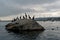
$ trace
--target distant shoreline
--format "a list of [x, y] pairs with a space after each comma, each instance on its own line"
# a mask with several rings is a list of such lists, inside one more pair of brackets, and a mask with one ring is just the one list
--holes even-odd
[[[38, 17], [40, 18], [36, 18], [33, 20], [40, 21], [60, 21], [60, 17], [44, 17], [46, 18], [42, 17]], [[11, 22], [13, 20], [0, 20], [0, 22]]]
[[4, 20], [2, 21], [0, 21], [1, 22], [11, 22], [11, 20], [8, 21], [7, 19], [6, 21]]

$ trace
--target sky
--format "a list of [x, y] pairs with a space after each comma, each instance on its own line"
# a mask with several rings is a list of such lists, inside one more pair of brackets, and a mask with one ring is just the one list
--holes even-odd
[[10, 20], [18, 16], [19, 18], [19, 16], [23, 16], [25, 13], [29, 15], [31, 15], [31, 18], [34, 14], [35, 18], [42, 17], [60, 17], [60, 0], [0, 0], [0, 19], [3, 20]]

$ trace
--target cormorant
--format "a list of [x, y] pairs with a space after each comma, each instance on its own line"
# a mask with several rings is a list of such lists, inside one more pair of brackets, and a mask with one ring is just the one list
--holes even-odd
[[25, 19], [24, 15], [23, 18], [24, 19]]
[[16, 19], [17, 20], [19, 20], [18, 16]]
[[21, 20], [21, 15], [20, 18]]
[[27, 20], [27, 14], [25, 12], [25, 16]]
[[33, 21], [35, 17], [33, 15], [32, 19]]
[[30, 15], [28, 15], [29, 19], [31, 19]]

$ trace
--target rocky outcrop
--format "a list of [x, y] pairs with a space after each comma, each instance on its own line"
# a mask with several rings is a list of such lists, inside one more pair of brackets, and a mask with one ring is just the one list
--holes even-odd
[[23, 31], [38, 31], [36, 30], [43, 31], [45, 29], [34, 20], [28, 19], [21, 19], [19, 20], [18, 20], [14, 22], [12, 22], [6, 25], [6, 29], [10, 31], [18, 32]]
[[6, 27], [7, 30], [15, 32], [26, 31], [37, 31], [37, 30], [41, 31], [46, 30], [34, 20], [34, 16], [33, 15], [32, 19], [30, 15], [27, 16], [26, 12], [24, 17], [23, 15], [23, 19], [21, 19], [21, 15], [19, 19], [18, 16], [16, 19], [12, 20], [12, 22], [7, 24]]

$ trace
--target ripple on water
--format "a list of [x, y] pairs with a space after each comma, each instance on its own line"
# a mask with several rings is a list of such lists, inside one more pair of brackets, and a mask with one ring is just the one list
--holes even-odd
[[[17, 34], [10, 32], [12, 33], [7, 33], [9, 32], [5, 30], [5, 25], [9, 22], [0, 22], [0, 40], [60, 40], [60, 22], [58, 21], [51, 22], [51, 21], [44, 22], [42, 21], [38, 21], [38, 23], [42, 25], [46, 30], [42, 32], [38, 32], [34, 31], [35, 32], [29, 32], [27, 33], [23, 32], [23, 34]], [[54, 30], [50, 30], [53, 28], [54, 28]], [[57, 28], [56, 27], [58, 27], [58, 31]]]

